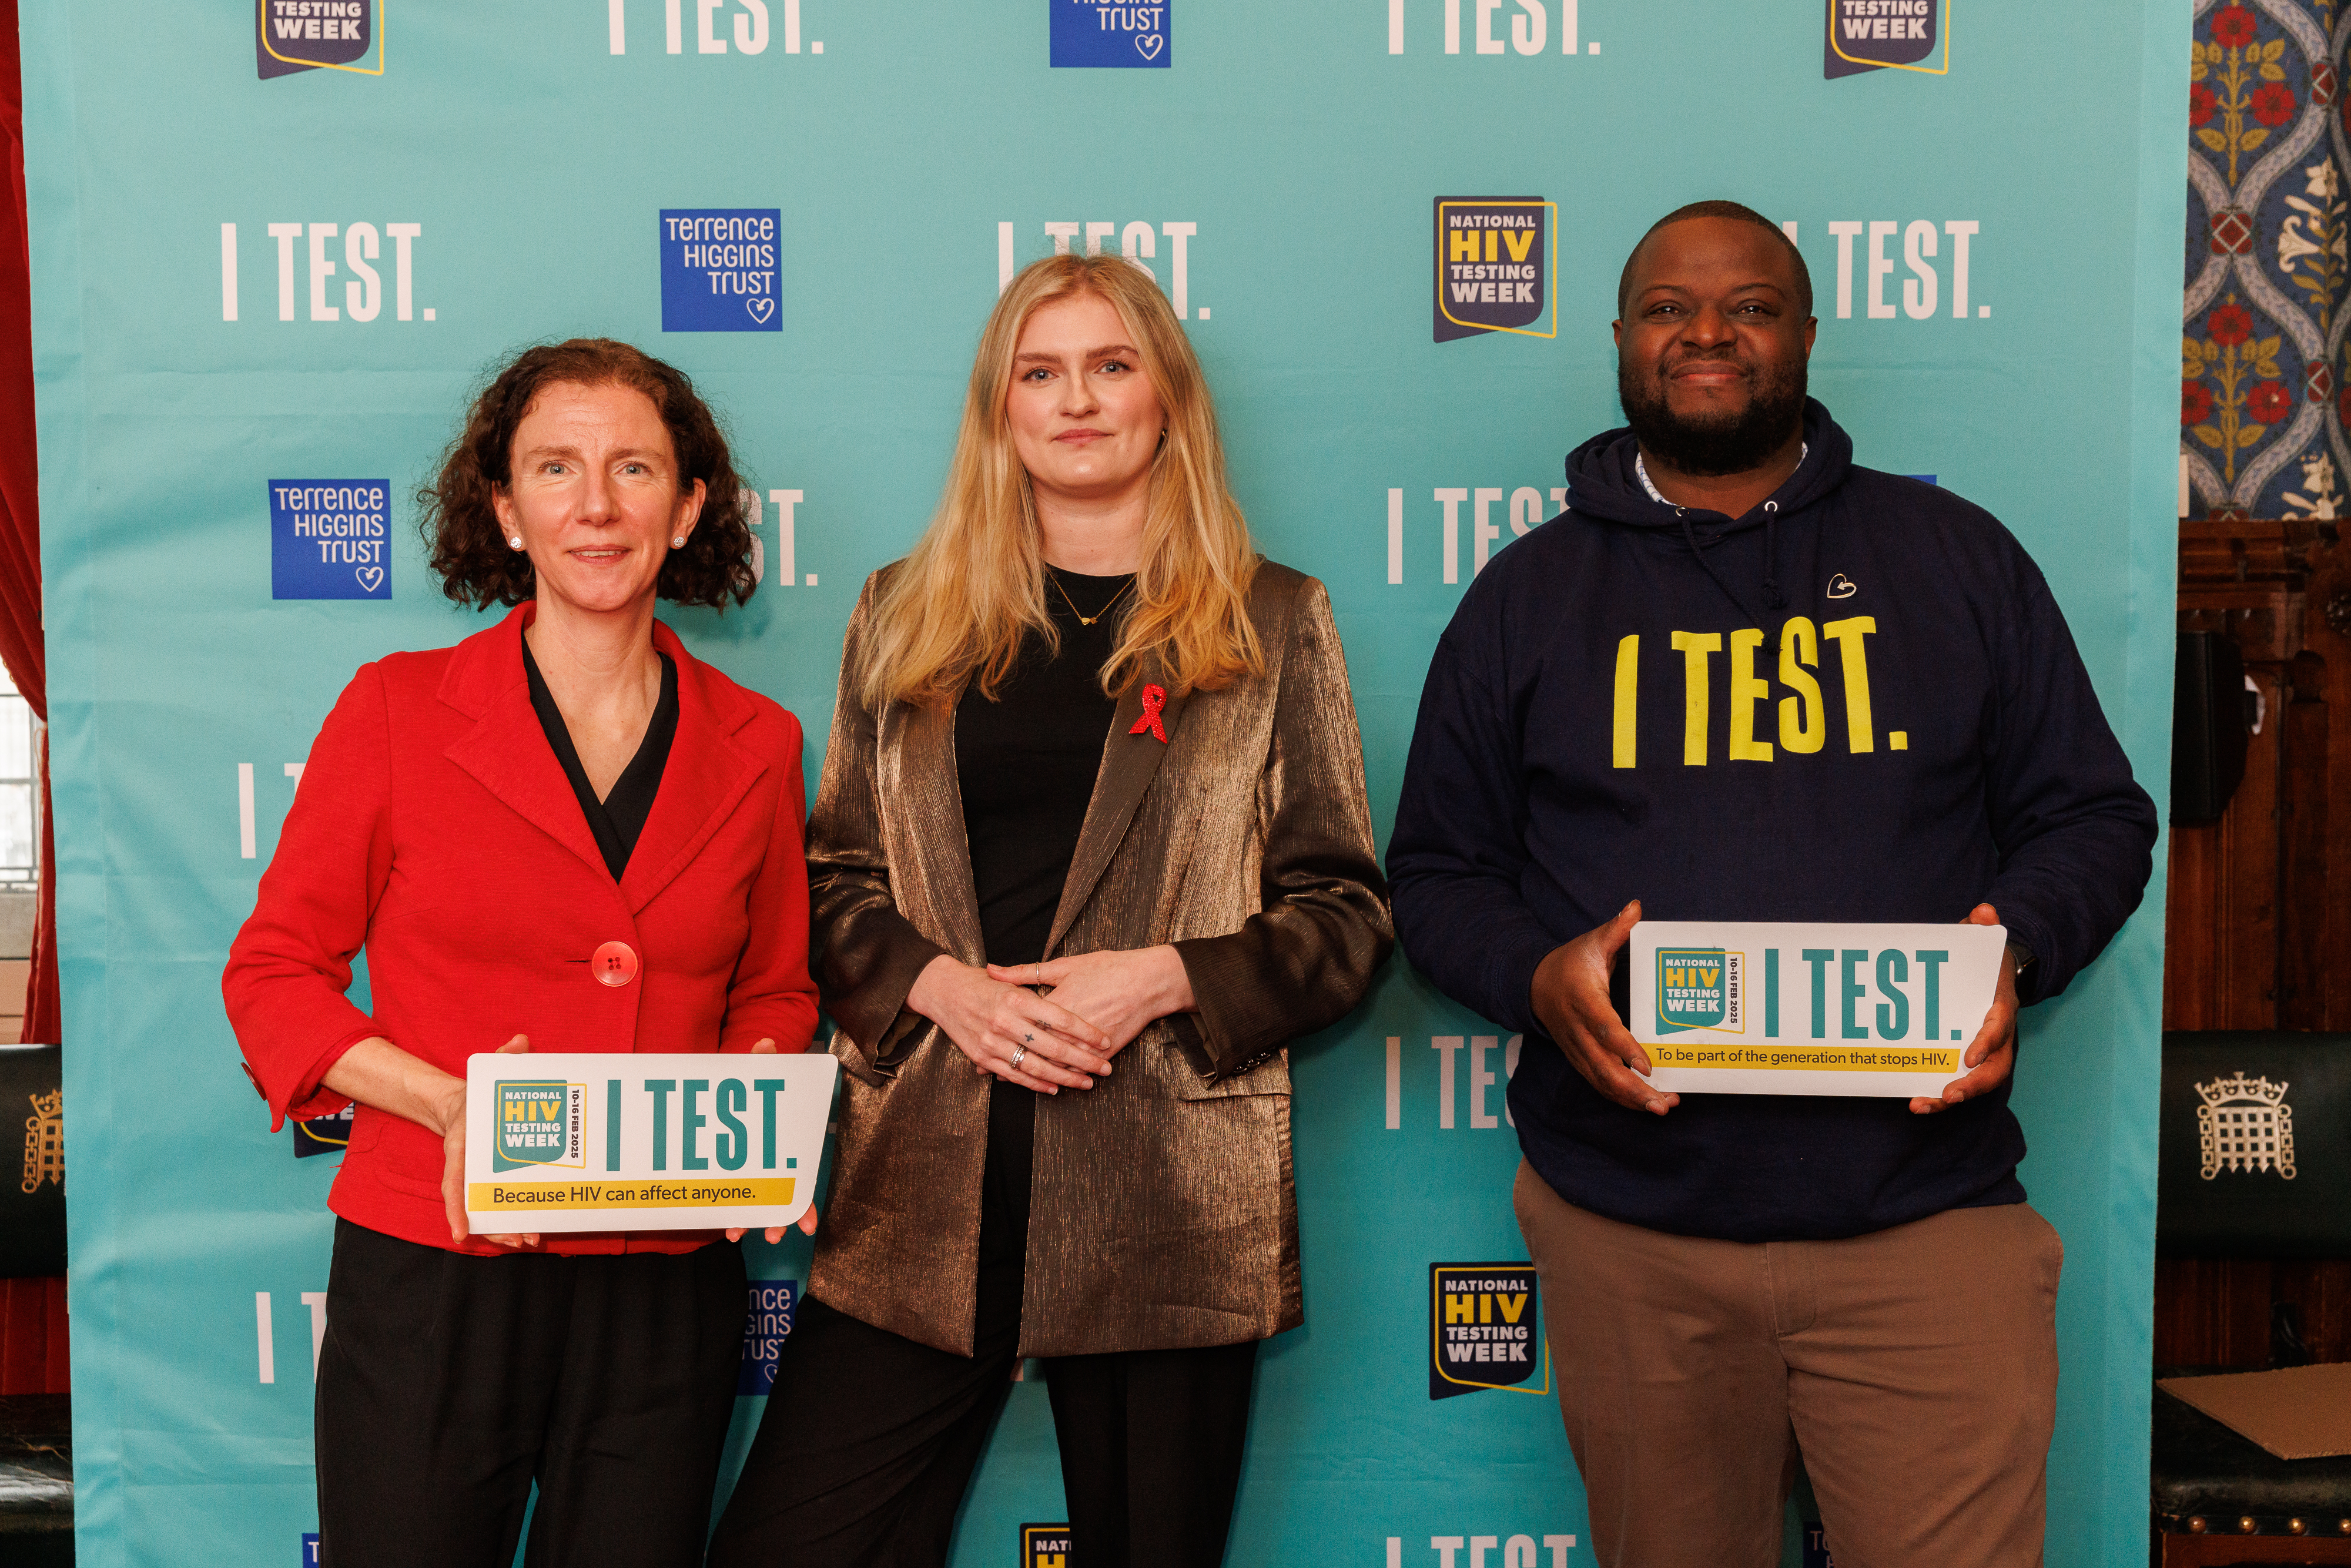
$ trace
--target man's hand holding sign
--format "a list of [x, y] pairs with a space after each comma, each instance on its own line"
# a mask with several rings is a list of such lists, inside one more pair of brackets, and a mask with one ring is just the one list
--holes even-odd
[[[2014, 1061], [2017, 961], [1991, 905], [1980, 904], [1961, 925], [1986, 929], [1981, 936], [1941, 937], [1927, 926], [1644, 923], [1637, 899], [1608, 922], [1553, 950], [1537, 968], [1531, 989], [1532, 1010], [1579, 1073], [1601, 1093], [1626, 1107], [1663, 1116], [1679, 1103], [1678, 1090], [1727, 1092], [1908, 1096], [1913, 1113], [1936, 1113], [1991, 1091], [2008, 1078]], [[1632, 1030], [1626, 1027], [1610, 996], [1610, 977], [1629, 942], [1633, 945]], [[1980, 1017], [1963, 1052], [1945, 1049], [1945, 1037], [1966, 1038], [1958, 1024]], [[1761, 1028], [1751, 1024], [1761, 956]], [[1783, 967], [1790, 998], [1788, 1029], [1781, 1028]], [[1945, 946], [1907, 947], [1919, 939]]]

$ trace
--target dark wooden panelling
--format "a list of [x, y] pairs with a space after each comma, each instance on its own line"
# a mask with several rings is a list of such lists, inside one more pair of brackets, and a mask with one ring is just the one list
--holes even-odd
[[2351, 1260], [2281, 1260], [2275, 1265], [2274, 1300], [2294, 1307], [2304, 1342], [2314, 1362], [2334, 1363], [2351, 1361]]
[[2158, 1259], [2156, 1268], [2155, 1364], [2159, 1366], [2258, 1368], [2270, 1364], [2272, 1309], [2276, 1265], [2265, 1260]]
[[[2242, 521], [2181, 525], [2179, 628], [2225, 632], [2234, 639], [2266, 708], [2261, 733], [2250, 741], [2245, 779], [2217, 825], [2171, 828], [2163, 1015], [2167, 1030], [2283, 1029], [2351, 1031], [2351, 967], [2339, 958], [2351, 946], [2351, 898], [2330, 896], [2330, 889], [2351, 890], [2351, 549], [2339, 543], [2332, 522]], [[2316, 1361], [2351, 1361], [2351, 1260], [2308, 1262], [2159, 1259], [2156, 1270], [2155, 1335], [2158, 1364], [2259, 1367], [2271, 1364], [2273, 1311], [2290, 1307], [2307, 1351]]]
[[2305, 648], [2284, 667], [2287, 677], [2282, 738], [2284, 755], [2279, 816], [2283, 873], [2278, 929], [2279, 1028], [2321, 1030], [2331, 1027], [2327, 995], [2328, 965], [2325, 958], [2329, 915], [2325, 875], [2330, 822], [2328, 776], [2333, 750], [2328, 727], [2336, 709], [2325, 700], [2327, 661]]

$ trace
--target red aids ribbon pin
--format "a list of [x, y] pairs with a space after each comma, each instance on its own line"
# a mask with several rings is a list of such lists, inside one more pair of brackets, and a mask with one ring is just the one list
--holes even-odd
[[1166, 694], [1165, 688], [1155, 684], [1144, 685], [1142, 694], [1142, 714], [1129, 731], [1130, 735], [1140, 735], [1147, 732], [1163, 744], [1167, 743], [1168, 737], [1160, 717], [1165, 703]]

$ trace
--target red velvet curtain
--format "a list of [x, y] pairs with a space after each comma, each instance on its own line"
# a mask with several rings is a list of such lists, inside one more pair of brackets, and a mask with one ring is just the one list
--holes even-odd
[[[5, 154], [6, 188], [0, 195], [0, 661], [45, 727], [47, 714], [41, 591], [30, 318], [28, 238], [17, 0], [0, 0], [0, 154]], [[70, 1387], [65, 1280], [57, 1279], [0, 1280], [0, 1396], [68, 1393]], [[40, 829], [37, 915], [22, 1038], [30, 1043], [57, 1043], [61, 1037], [56, 942], [54, 855], [45, 727], [36, 765]]]
[[[37, 470], [33, 392], [27, 219], [17, 0], [0, 0], [0, 139], [5, 139], [7, 188], [0, 216], [0, 661], [45, 727], [47, 715], [37, 499]], [[22, 1038], [29, 1043], [58, 1043], [62, 1038], [56, 947], [54, 842], [50, 814], [46, 727], [37, 764], [40, 833], [37, 915]]]

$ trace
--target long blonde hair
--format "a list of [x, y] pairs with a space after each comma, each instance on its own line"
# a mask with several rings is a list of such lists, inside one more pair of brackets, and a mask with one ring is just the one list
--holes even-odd
[[1229, 492], [1217, 420], [1200, 366], [1169, 305], [1148, 274], [1122, 256], [1070, 254], [1030, 264], [1003, 291], [981, 334], [942, 503], [923, 538], [882, 583], [874, 608], [860, 690], [876, 711], [892, 702], [944, 703], [973, 679], [989, 698], [1011, 672], [1026, 634], [1034, 632], [1057, 652], [1059, 636], [1048, 609], [1040, 528], [1031, 484], [1012, 444], [1007, 412], [1014, 354], [1029, 318], [1042, 305], [1088, 293], [1104, 298], [1120, 316], [1166, 415], [1165, 436], [1152, 464], [1141, 563], [1113, 653], [1099, 674], [1103, 691], [1117, 695], [1132, 686], [1155, 652], [1176, 691], [1214, 688], [1263, 671], [1263, 655], [1246, 602], [1258, 561], [1242, 512]]

